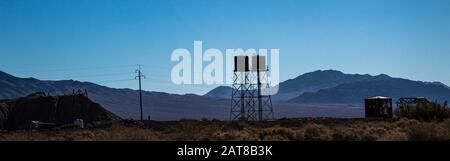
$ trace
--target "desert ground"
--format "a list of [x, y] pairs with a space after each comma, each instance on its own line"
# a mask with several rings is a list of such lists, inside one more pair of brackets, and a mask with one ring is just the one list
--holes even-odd
[[438, 122], [436, 121], [426, 122], [408, 119], [377, 120], [357, 119], [310, 118], [303, 118], [301, 119], [286, 119], [274, 121], [262, 122], [252, 122], [236, 121], [236, 122], [212, 120], [188, 120], [157, 122], [155, 121], [148, 121], [144, 123], [113, 123], [106, 127], [95, 128], [55, 130], [27, 131], [18, 131], [0, 132], [0, 141], [450, 141], [450, 120]]

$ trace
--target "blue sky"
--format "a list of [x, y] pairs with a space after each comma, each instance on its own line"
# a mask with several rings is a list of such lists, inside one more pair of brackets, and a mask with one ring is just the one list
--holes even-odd
[[208, 0], [44, 0], [0, 0], [0, 70], [22, 77], [32, 77], [49, 80], [71, 79], [94, 82], [115, 88], [137, 88], [137, 81], [132, 81], [136, 64], [143, 64], [143, 71], [148, 77], [144, 82], [144, 89], [174, 93], [193, 93], [202, 94], [215, 87], [194, 85], [176, 86], [170, 83], [170, 71], [175, 62], [170, 61], [172, 50], [179, 48], [187, 48], [192, 52], [194, 40], [203, 40], [203, 48], [217, 48], [223, 51], [228, 48], [280, 48], [281, 80], [293, 78], [303, 73], [321, 69], [331, 69], [340, 70], [346, 73], [377, 74], [383, 73], [396, 77], [426, 81], [438, 81], [450, 85], [450, 0], [444, 0]]

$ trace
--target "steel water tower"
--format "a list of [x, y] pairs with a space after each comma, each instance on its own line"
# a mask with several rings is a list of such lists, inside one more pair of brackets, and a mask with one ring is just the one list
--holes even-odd
[[236, 120], [261, 121], [274, 119], [272, 104], [270, 93], [270, 85], [268, 79], [268, 69], [266, 63], [266, 56], [255, 55], [251, 56], [252, 60], [252, 65], [250, 69], [250, 63], [249, 56], [234, 56], [234, 72], [232, 88], [230, 120]]

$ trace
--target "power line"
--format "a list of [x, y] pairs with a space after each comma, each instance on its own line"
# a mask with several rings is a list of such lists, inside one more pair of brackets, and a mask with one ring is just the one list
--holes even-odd
[[115, 69], [128, 67], [127, 68], [135, 67], [135, 65], [116, 65], [114, 66], [105, 66], [91, 67], [73, 68], [61, 68], [57, 67], [49, 69], [41, 69], [43, 70], [37, 69], [39, 70], [34, 69], [28, 70], [29, 69], [15, 70], [17, 72], [27, 72], [42, 73], [51, 72], [55, 72], [62, 71], [60, 72], [71, 71], [81, 71], [90, 70], [88, 71], [103, 69]]
[[122, 79], [120, 80], [112, 80], [98, 81], [93, 83], [103, 84], [106, 83], [123, 82], [129, 81], [133, 81], [136, 79]]
[[[95, 67], [75, 68], [68, 68], [64, 69], [60, 68], [53, 69], [35, 70], [36, 69], [28, 70], [13, 70], [16, 72], [30, 72], [34, 74], [32, 75], [39, 75], [48, 73], [52, 73], [51, 74], [53, 78], [44, 78], [47, 80], [68, 79], [87, 78], [91, 77], [110, 76], [124, 74], [134, 74], [132, 73], [127, 72], [119, 73], [99, 74], [78, 75], [66, 76], [60, 76], [60, 78], [55, 78], [55, 72], [59, 72], [78, 71], [84, 71], [88, 70], [89, 72], [98, 71], [102, 71], [116, 69], [120, 68], [125, 69], [124, 67], [128, 68], [131, 67], [136, 67], [136, 65], [117, 65], [115, 66], [103, 66]], [[158, 69], [158, 70], [162, 69], [166, 69], [170, 70], [171, 68], [164, 66], [159, 66], [152, 64], [152, 69]], [[152, 75], [165, 76], [167, 76], [156, 72]], [[140, 65], [142, 67], [147, 65]], [[39, 79], [44, 79], [43, 77]]]
[[124, 74], [130, 75], [135, 73], [132, 72], [124, 72], [120, 73], [114, 73], [100, 74], [96, 74], [80, 75], [66, 76], [58, 78], [54, 78], [48, 79], [50, 78], [45, 78], [45, 80], [53, 80], [70, 79], [87, 78], [102, 77], [113, 76], [126, 75]]

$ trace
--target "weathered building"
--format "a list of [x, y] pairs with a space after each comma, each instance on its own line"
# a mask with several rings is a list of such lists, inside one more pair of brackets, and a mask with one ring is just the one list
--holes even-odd
[[365, 114], [366, 118], [392, 118], [393, 114], [392, 105], [392, 98], [379, 96], [375, 96], [377, 97], [372, 97], [365, 99]]
[[420, 105], [426, 104], [430, 102], [424, 97], [401, 97], [397, 102], [397, 107], [404, 110], [409, 111], [417, 110], [415, 109]]

